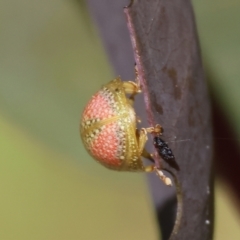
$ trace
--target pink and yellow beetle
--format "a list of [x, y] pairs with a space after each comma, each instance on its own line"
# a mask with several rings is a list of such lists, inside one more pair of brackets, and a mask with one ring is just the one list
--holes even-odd
[[[145, 172], [151, 172], [155, 171], [159, 177], [163, 180], [166, 185], [171, 185], [171, 179], [165, 176], [161, 170], [154, 165], [144, 166], [142, 159], [144, 157], [152, 161], [153, 161], [152, 155], [147, 152], [144, 147], [147, 140], [147, 133], [156, 133], [161, 134], [162, 130], [160, 124], [155, 127], [137, 129], [137, 118], [133, 106], [134, 96], [141, 91], [139, 85], [132, 81], [124, 82], [118, 77], [102, 87], [91, 99], [83, 111], [80, 127], [80, 134], [85, 147], [91, 156], [107, 168], [120, 171]], [[129, 98], [125, 95], [130, 94]]]

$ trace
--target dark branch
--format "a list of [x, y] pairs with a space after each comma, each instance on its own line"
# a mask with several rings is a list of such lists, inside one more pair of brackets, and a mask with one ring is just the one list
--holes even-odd
[[[125, 10], [134, 51], [139, 76], [144, 92], [146, 105], [151, 126], [160, 123], [168, 133], [169, 137], [180, 139], [190, 139], [192, 140], [180, 146], [175, 143], [171, 146], [181, 171], [177, 171], [169, 166], [168, 167], [175, 177], [175, 181], [177, 185], [178, 205], [178, 210], [176, 223], [170, 239], [186, 239], [203, 240], [212, 239], [212, 231], [213, 227], [212, 210], [212, 135], [210, 111], [210, 104], [203, 72], [194, 18], [190, 2], [182, 0], [178, 1], [151, 0], [149, 1], [135, 1], [131, 7]], [[165, 163], [161, 161], [163, 168]]]

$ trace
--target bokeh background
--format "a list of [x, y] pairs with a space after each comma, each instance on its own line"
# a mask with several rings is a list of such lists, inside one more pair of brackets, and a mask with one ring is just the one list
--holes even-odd
[[[145, 174], [117, 173], [104, 168], [91, 159], [83, 148], [79, 135], [79, 122], [80, 114], [92, 94], [98, 90], [100, 86], [115, 77], [103, 48], [97, 31], [84, 6], [73, 0], [21, 0], [0, 0], [0, 174], [0, 240], [69, 240], [86, 239], [95, 240], [108, 239], [112, 240], [119, 239], [158, 239], [159, 235], [153, 206], [146, 179]], [[240, 93], [240, 2], [236, 0], [202, 1], [194, 0], [194, 5], [203, 55], [208, 68], [214, 73], [215, 78], [210, 79], [210, 83], [230, 122], [236, 133], [236, 141], [240, 135], [240, 113], [239, 109]], [[240, 218], [236, 202], [229, 186], [219, 177], [216, 182], [215, 207], [215, 240], [240, 239]]]

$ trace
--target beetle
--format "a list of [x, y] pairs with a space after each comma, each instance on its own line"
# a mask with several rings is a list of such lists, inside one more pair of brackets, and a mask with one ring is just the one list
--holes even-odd
[[[96, 93], [93, 96], [84, 109], [80, 125], [80, 133], [83, 143], [89, 154], [101, 164], [109, 169], [121, 171], [142, 172], [151, 172], [155, 171], [160, 178], [167, 185], [171, 185], [171, 179], [165, 176], [161, 170], [154, 165], [144, 166], [142, 159], [142, 156], [154, 162], [152, 155], [147, 152], [144, 147], [148, 139], [147, 134], [160, 131], [159, 127], [153, 127], [137, 129], [137, 118], [133, 107], [134, 97], [137, 94], [141, 92], [140, 85], [132, 81], [122, 81], [120, 77], [117, 77], [104, 86]], [[130, 95], [128, 98], [126, 94]]]

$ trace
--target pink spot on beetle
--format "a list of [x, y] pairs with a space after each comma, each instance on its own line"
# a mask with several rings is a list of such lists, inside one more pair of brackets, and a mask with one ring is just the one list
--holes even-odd
[[119, 138], [117, 135], [117, 131], [119, 128], [117, 123], [116, 122], [114, 123], [108, 124], [94, 140], [91, 144], [91, 151], [94, 157], [95, 157], [101, 161], [101, 162], [106, 164], [110, 166], [117, 166], [121, 165], [121, 160], [120, 160], [118, 155], [117, 154], [119, 146]]
[[101, 91], [95, 94], [87, 105], [83, 113], [83, 118], [84, 120], [91, 119], [100, 119], [100, 120], [108, 118], [114, 116], [114, 113], [110, 104], [107, 98], [102, 94], [101, 95]]

